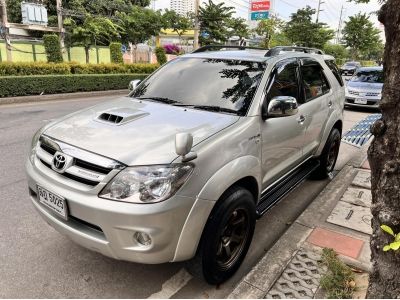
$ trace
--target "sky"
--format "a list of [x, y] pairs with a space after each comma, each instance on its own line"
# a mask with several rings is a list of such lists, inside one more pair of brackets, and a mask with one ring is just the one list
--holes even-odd
[[[340, 16], [341, 7], [343, 5], [345, 9], [344, 14], [344, 21], [348, 20], [348, 17], [356, 14], [360, 12], [367, 13], [378, 11], [380, 6], [377, 0], [371, 0], [371, 2], [367, 4], [357, 4], [343, 0], [323, 0], [324, 4], [322, 4], [321, 9], [323, 10], [320, 14], [320, 22], [324, 22], [330, 27], [337, 30]], [[285, 20], [289, 20], [291, 14], [295, 12], [300, 8], [304, 8], [307, 4], [313, 8], [317, 8], [318, 4], [318, 0], [273, 0], [273, 11], [281, 18]], [[236, 15], [248, 19], [248, 12], [249, 0], [214, 0], [215, 3], [224, 2], [228, 5], [236, 7]], [[156, 9], [168, 8], [171, 0], [155, 0]], [[370, 15], [370, 19], [381, 31], [383, 28], [377, 19], [376, 14]]]

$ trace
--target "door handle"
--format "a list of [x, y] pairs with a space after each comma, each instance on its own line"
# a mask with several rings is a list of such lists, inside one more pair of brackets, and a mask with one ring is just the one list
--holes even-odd
[[329, 108], [333, 106], [333, 102], [331, 100], [328, 102], [328, 106]]
[[299, 124], [303, 124], [306, 119], [304, 115], [301, 115], [298, 119], [297, 117], [297, 121]]

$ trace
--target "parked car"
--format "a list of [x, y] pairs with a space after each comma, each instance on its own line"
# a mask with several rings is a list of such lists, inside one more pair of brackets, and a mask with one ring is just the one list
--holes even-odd
[[346, 62], [340, 69], [341, 75], [347, 76], [352, 75], [354, 75], [357, 70], [361, 67], [361, 63], [360, 62], [352, 61], [350, 62]]
[[383, 87], [384, 79], [383, 67], [365, 67], [359, 69], [355, 75], [351, 78], [347, 84], [346, 89], [346, 96], [345, 105], [352, 106], [358, 106], [375, 108], [379, 108], [379, 102], [382, 97], [382, 91]]
[[239, 268], [249, 248], [257, 219], [311, 174], [316, 178], [325, 178], [333, 171], [339, 151], [343, 123], [344, 89], [338, 69], [332, 60], [325, 62], [324, 56], [307, 48], [258, 50], [241, 47], [237, 50], [225, 51], [219, 46], [201, 48], [193, 53], [181, 56], [164, 65], [140, 84], [132, 83], [133, 90], [130, 95], [78, 111], [44, 126], [33, 137], [31, 151], [26, 167], [31, 202], [43, 219], [58, 231], [84, 247], [116, 259], [151, 264], [190, 260], [188, 267], [193, 274], [202, 275], [209, 284], [223, 283]]

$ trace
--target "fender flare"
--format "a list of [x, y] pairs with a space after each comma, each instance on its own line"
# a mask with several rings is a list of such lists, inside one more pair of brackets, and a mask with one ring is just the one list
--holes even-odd
[[260, 190], [260, 160], [253, 156], [245, 156], [236, 159], [228, 163], [220, 169], [209, 179], [200, 192], [195, 201], [187, 217], [179, 238], [173, 261], [181, 261], [190, 259], [195, 256], [204, 228], [211, 212], [215, 204], [225, 191], [236, 182], [243, 178], [251, 176], [256, 179]]

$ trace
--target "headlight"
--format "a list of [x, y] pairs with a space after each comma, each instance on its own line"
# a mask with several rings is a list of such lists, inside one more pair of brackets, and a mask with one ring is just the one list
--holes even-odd
[[34, 158], [36, 154], [36, 151], [39, 140], [41, 135], [44, 131], [46, 126], [44, 126], [38, 130], [34, 135], [31, 142], [30, 155], [30, 160], [33, 165], [34, 162]]
[[179, 188], [184, 184], [193, 170], [193, 164], [173, 164], [171, 165], [158, 165], [152, 166], [130, 167], [123, 170], [113, 178], [101, 192], [100, 191], [99, 197], [108, 199], [134, 203], [150, 203], [159, 202], [167, 199], [174, 195]]

